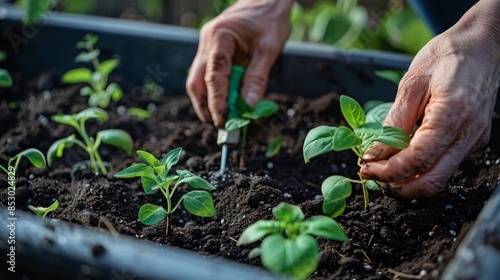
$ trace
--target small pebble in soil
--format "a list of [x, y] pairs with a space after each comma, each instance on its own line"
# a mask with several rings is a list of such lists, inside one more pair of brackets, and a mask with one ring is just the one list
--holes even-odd
[[221, 219], [220, 223], [223, 224], [225, 223], [225, 219]]
[[453, 206], [451, 205], [446, 205], [445, 208], [445, 210], [449, 211], [453, 209]]
[[485, 162], [486, 166], [488, 166], [492, 163], [491, 162], [490, 160], [486, 160]]
[[458, 234], [453, 230], [451, 230], [449, 231], [452, 236], [454, 237]]
[[411, 204], [416, 205], [418, 203], [416, 199], [412, 199], [411, 202]]
[[178, 108], [176, 107], [171, 107], [169, 111], [172, 116], [174, 116], [178, 114]]
[[117, 109], [117, 113], [120, 115], [124, 115], [125, 114], [127, 110], [125, 106], [119, 106]]
[[155, 136], [151, 136], [153, 137], [150, 137], [149, 141], [153, 144], [157, 142], [157, 138]]
[[273, 162], [268, 162], [267, 165], [268, 170], [269, 169], [273, 169], [274, 165]]
[[376, 204], [373, 202], [369, 202], [368, 206], [370, 207], [370, 208], [374, 206]]
[[439, 275], [439, 271], [437, 270], [433, 270], [431, 274], [431, 275], [433, 278], [437, 278]]
[[171, 122], [170, 121], [167, 125], [167, 127], [170, 131], [171, 130], [175, 129], [175, 124]]
[[188, 129], [187, 128], [184, 132], [184, 133], [186, 136], [190, 136], [191, 135], [191, 131]]
[[373, 271], [373, 267], [370, 265], [365, 265], [363, 268], [364, 271], [369, 272]]
[[291, 108], [287, 110], [287, 116], [289, 117], [293, 117], [295, 114], [296, 113], [294, 109]]
[[284, 192], [283, 197], [288, 198], [292, 198], [292, 195], [289, 193], [285, 193]]
[[323, 196], [321, 195], [316, 195], [314, 199], [317, 200], [319, 200], [323, 198]]
[[344, 163], [341, 163], [341, 168], [345, 168], [348, 166]]
[[50, 91], [48, 90], [46, 90], [42, 92], [42, 98], [46, 101], [50, 101], [52, 97], [52, 95]]
[[34, 179], [34, 174], [30, 174], [28, 178], [31, 180]]
[[419, 275], [423, 277], [427, 275], [427, 271], [425, 270], [421, 270], [419, 274]]
[[154, 103], [148, 103], [147, 108], [148, 111], [151, 112], [155, 112], [157, 108], [156, 104]]
[[443, 260], [443, 256], [438, 256], [437, 260], [438, 262], [442, 262]]
[[43, 115], [39, 115], [37, 119], [37, 121], [43, 125], [49, 124], [48, 123], [48, 118]]
[[500, 158], [496, 160], [495, 163], [496, 164], [498, 164], [496, 165], [500, 164]]

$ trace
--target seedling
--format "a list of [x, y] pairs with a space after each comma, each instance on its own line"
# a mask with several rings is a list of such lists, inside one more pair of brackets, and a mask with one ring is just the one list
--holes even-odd
[[152, 116], [152, 114], [150, 111], [140, 108], [129, 108], [128, 107], [127, 112], [130, 116], [134, 116], [140, 121], [142, 121]]
[[[143, 151], [137, 151], [137, 153], [146, 163], [135, 164], [127, 168], [114, 175], [118, 178], [123, 178], [140, 177], [145, 194], [153, 194], [160, 190], [166, 199], [167, 203], [167, 209], [160, 206], [147, 203], [140, 207], [138, 214], [140, 221], [146, 225], [154, 225], [166, 219], [166, 235], [170, 235], [172, 224], [172, 215], [178, 208], [182, 202], [186, 210], [193, 215], [203, 217], [212, 217], [216, 214], [212, 198], [206, 190], [214, 190], [215, 187], [200, 177], [193, 174], [186, 170], [176, 170], [177, 175], [168, 175], [172, 167], [177, 164], [183, 148], [176, 148], [168, 153], [161, 161], [149, 152]], [[173, 205], [172, 197], [181, 183], [186, 183], [192, 187], [199, 190], [190, 191], [185, 194]]]
[[281, 149], [282, 145], [286, 142], [286, 138], [282, 136], [278, 136], [273, 138], [268, 142], [268, 145], [266, 151], [265, 156], [269, 158], [273, 157], [278, 154]]
[[75, 62], [85, 62], [92, 63], [95, 70], [94, 72], [87, 68], [76, 68], [65, 73], [62, 78], [65, 83], [73, 84], [82, 83], [86, 83], [89, 85], [84, 87], [79, 91], [82, 96], [89, 96], [88, 102], [90, 106], [98, 106], [102, 108], [107, 108], [111, 100], [115, 102], [120, 100], [122, 98], [123, 94], [121, 87], [115, 83], [110, 83], [108, 86], [108, 75], [118, 66], [118, 60], [112, 59], [100, 62], [98, 58], [100, 51], [94, 47], [98, 40], [98, 36], [91, 34], [86, 34], [83, 41], [77, 42], [77, 48], [86, 50], [75, 57]]
[[[0, 87], [11, 87], [13, 83], [12, 79], [8, 71], [4, 69], [0, 69]], [[5, 59], [6, 55], [5, 53], [0, 51], [0, 61], [6, 60]]]
[[39, 168], [44, 168], [46, 165], [46, 160], [42, 152], [37, 149], [31, 148], [23, 151], [19, 153], [13, 157], [9, 159], [6, 167], [0, 165], [0, 170], [4, 171], [8, 176], [12, 176], [9, 174], [16, 174], [19, 165], [22, 158], [23, 157], [27, 158], [34, 167]]
[[28, 205], [28, 208], [32, 211], [39, 217], [43, 219], [45, 218], [47, 214], [54, 211], [58, 208], [59, 204], [60, 203], [56, 200], [55, 202], [48, 207], [47, 208], [43, 207], [36, 207], [32, 205]]
[[261, 220], [251, 225], [243, 232], [238, 241], [238, 245], [254, 243], [262, 238], [261, 246], [254, 249], [248, 254], [250, 258], [260, 256], [262, 264], [269, 270], [273, 272], [302, 279], [306, 278], [315, 271], [319, 263], [319, 247], [317, 241], [314, 236], [321, 237], [342, 242], [348, 239], [340, 225], [334, 219], [324, 216], [314, 216], [306, 220], [303, 213], [299, 207], [286, 203], [281, 203], [272, 210], [275, 220]]
[[237, 117], [229, 118], [225, 125], [225, 130], [230, 131], [240, 129], [242, 130], [242, 135], [241, 137], [242, 141], [241, 145], [240, 162], [240, 169], [243, 169], [245, 164], [244, 159], [244, 154], [246, 143], [247, 132], [248, 126], [252, 120], [257, 120], [263, 118], [268, 117], [274, 114], [280, 107], [274, 102], [269, 100], [262, 100], [257, 103], [251, 108], [242, 97], [238, 94], [235, 104]]
[[[363, 109], [357, 101], [350, 97], [343, 95], [340, 98], [340, 105], [342, 114], [350, 127], [344, 126], [335, 127], [327, 126], [320, 126], [312, 129], [306, 137], [303, 147], [303, 154], [305, 162], [309, 163], [311, 159], [319, 155], [334, 151], [338, 152], [351, 149], [358, 157], [357, 165], [361, 167], [364, 163], [362, 159], [363, 155], [372, 145], [376, 141], [378, 141], [400, 150], [407, 147], [410, 137], [405, 131], [397, 127], [389, 126], [383, 126], [382, 123], [385, 117], [380, 114], [381, 110], [385, 110], [384, 106], [380, 105], [371, 110], [366, 114]], [[335, 175], [329, 177], [323, 182], [321, 187], [324, 198], [323, 206], [323, 212], [330, 217], [335, 217], [339, 215], [344, 211], [346, 204], [345, 198], [351, 195], [352, 189], [352, 183], [358, 183], [362, 185], [365, 207], [367, 207], [369, 202], [368, 189], [373, 190], [381, 190], [376, 182], [372, 180], [366, 180], [361, 177], [358, 171], [359, 180], [349, 179], [342, 176]]]
[[130, 156], [133, 148], [133, 141], [130, 135], [125, 131], [118, 129], [110, 129], [99, 131], [95, 138], [88, 135], [86, 130], [85, 123], [88, 119], [95, 119], [102, 122], [108, 120], [108, 115], [104, 110], [97, 108], [88, 108], [78, 113], [72, 115], [58, 114], [51, 116], [52, 121], [71, 126], [76, 129], [82, 140], [76, 138], [75, 134], [70, 135], [69, 137], [58, 140], [51, 145], [47, 153], [48, 164], [51, 165], [55, 159], [63, 155], [64, 149], [72, 147], [75, 143], [87, 152], [90, 158], [91, 170], [96, 173], [100, 170], [102, 174], [107, 175], [107, 170], [98, 150], [101, 143], [108, 144], [119, 148], [125, 151]]

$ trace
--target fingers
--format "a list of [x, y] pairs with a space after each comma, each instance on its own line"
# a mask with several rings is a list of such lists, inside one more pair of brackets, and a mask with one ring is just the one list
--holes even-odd
[[[411, 134], [416, 123], [422, 117], [428, 98], [428, 78], [424, 76], [416, 76], [408, 72], [400, 82], [397, 96], [393, 105], [383, 125], [385, 125], [398, 127], [403, 129], [409, 134]], [[375, 142], [373, 146], [367, 151], [363, 157], [364, 162], [368, 162], [386, 159], [399, 151], [380, 142]]]
[[209, 123], [212, 122], [211, 114], [208, 109], [207, 98], [207, 90], [204, 81], [205, 70], [206, 64], [200, 62], [200, 59], [195, 58], [192, 65], [189, 70], [188, 76], [186, 82], [186, 89], [196, 114], [201, 121], [205, 123]]

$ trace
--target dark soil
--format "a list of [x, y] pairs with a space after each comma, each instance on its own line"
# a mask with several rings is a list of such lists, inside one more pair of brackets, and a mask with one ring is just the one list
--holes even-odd
[[[61, 206], [50, 217], [135, 237], [190, 250], [202, 254], [260, 266], [259, 259], [247, 259], [247, 253], [258, 244], [236, 247], [236, 241], [244, 229], [259, 219], [272, 219], [271, 209], [281, 202], [287, 202], [301, 206], [307, 217], [322, 214], [320, 185], [326, 177], [337, 174], [355, 178], [358, 169], [354, 155], [348, 152], [320, 156], [307, 165], [303, 161], [302, 146], [305, 136], [310, 129], [319, 125], [337, 125], [343, 122], [340, 114], [337, 93], [326, 94], [320, 98], [314, 99], [276, 94], [267, 95], [281, 106], [279, 113], [268, 119], [250, 125], [246, 157], [246, 169], [238, 170], [238, 152], [234, 148], [230, 154], [228, 171], [222, 176], [218, 175], [220, 160], [220, 148], [216, 143], [216, 128], [199, 122], [186, 95], [152, 98], [144, 95], [126, 96], [123, 101], [108, 108], [111, 119], [104, 123], [88, 122], [89, 131], [93, 135], [98, 129], [119, 128], [130, 132], [135, 142], [135, 149], [148, 151], [159, 157], [178, 147], [184, 148], [180, 162], [175, 168], [186, 169], [205, 178], [218, 188], [212, 192], [216, 209], [215, 218], [197, 218], [182, 209], [174, 214], [173, 231], [171, 236], [165, 237], [165, 223], [147, 227], [137, 220], [138, 209], [145, 203], [163, 204], [162, 194], [145, 195], [138, 179], [114, 179], [113, 174], [135, 162], [141, 161], [137, 154], [130, 157], [120, 150], [104, 145], [100, 148], [103, 159], [112, 163], [112, 171], [107, 177], [87, 171], [78, 171], [70, 175], [73, 165], [88, 158], [79, 148], [71, 149], [49, 169], [33, 169], [23, 159], [17, 181], [16, 208], [27, 211], [27, 205], [48, 206], [57, 198]], [[345, 213], [336, 219], [344, 228], [349, 238], [344, 244], [319, 238], [321, 260], [319, 268], [309, 279], [386, 279], [407, 274], [427, 279], [439, 279], [447, 263], [453, 256], [461, 238], [465, 235], [499, 180], [500, 173], [499, 118], [495, 117], [490, 143], [486, 148], [464, 161], [441, 193], [432, 198], [401, 201], [386, 197], [381, 192], [371, 192], [370, 208], [364, 209], [361, 189], [356, 188], [349, 199]], [[86, 99], [78, 95], [78, 87], [62, 87], [50, 75], [25, 86], [4, 91], [6, 97], [0, 106], [0, 163], [5, 164], [8, 158], [27, 148], [33, 147], [45, 152], [53, 142], [74, 132], [71, 128], [51, 122], [50, 115], [57, 113], [75, 113], [87, 107]], [[276, 157], [270, 159], [264, 156], [267, 141], [273, 136], [286, 136], [286, 145]], [[141, 121], [122, 112], [127, 107], [155, 108], [152, 118]], [[0, 192], [2, 205], [7, 204], [6, 181], [2, 178]], [[57, 89], [45, 91], [45, 87]], [[180, 194], [188, 189], [183, 187]]]

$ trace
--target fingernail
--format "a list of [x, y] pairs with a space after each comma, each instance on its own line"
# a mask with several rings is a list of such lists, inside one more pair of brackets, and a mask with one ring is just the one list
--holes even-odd
[[245, 97], [245, 101], [251, 106], [253, 106], [259, 101], [260, 97], [257, 93], [253, 92], [249, 92]]
[[372, 161], [376, 159], [381, 153], [382, 151], [383, 150], [377, 147], [371, 147], [371, 148], [367, 150], [365, 154], [363, 156], [363, 160], [368, 161]]

